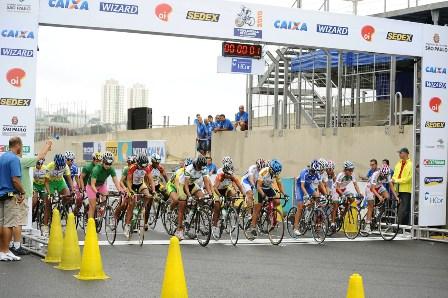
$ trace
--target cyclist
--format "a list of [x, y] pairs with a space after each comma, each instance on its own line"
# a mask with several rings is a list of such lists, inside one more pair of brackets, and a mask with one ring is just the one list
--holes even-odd
[[118, 191], [122, 191], [118, 178], [117, 178], [115, 169], [112, 166], [114, 159], [114, 155], [110, 152], [105, 152], [102, 158], [102, 164], [99, 164], [94, 167], [91, 173], [88, 185], [87, 184], [86, 190], [89, 201], [89, 207], [88, 214], [89, 218], [94, 218], [96, 207], [96, 203], [97, 199], [101, 199], [102, 196], [106, 196], [108, 193], [107, 180], [110, 175], [114, 184]]
[[[127, 181], [127, 186], [128, 191], [131, 195], [129, 201], [128, 199], [128, 204], [125, 221], [124, 234], [127, 239], [131, 238], [130, 237], [130, 225], [132, 218], [133, 214], [133, 210], [136, 202], [133, 196], [135, 194], [143, 194], [144, 206], [149, 209], [152, 202], [152, 198], [150, 195], [150, 191], [153, 195], [155, 192], [155, 186], [153, 181], [153, 177], [150, 169], [148, 165], [149, 161], [147, 155], [142, 154], [137, 157], [136, 164], [132, 165], [128, 172]], [[147, 230], [147, 222], [145, 217], [145, 230]], [[149, 184], [150, 190], [148, 190], [147, 184]]]
[[50, 202], [48, 198], [48, 193], [50, 192], [48, 186], [48, 181], [47, 170], [44, 164], [45, 160], [43, 159], [38, 160], [34, 169], [33, 170], [33, 199], [32, 203], [33, 211], [37, 204], [38, 196], [42, 197], [44, 204], [44, 219], [43, 224], [46, 228], [42, 229], [44, 233], [43, 237], [48, 237], [48, 223], [49, 211], [51, 207]]
[[[212, 195], [211, 183], [210, 183], [206, 167], [206, 158], [200, 154], [194, 161], [193, 163], [185, 168], [185, 172], [183, 176], [183, 180], [179, 181], [183, 184], [183, 189], [187, 197], [192, 200], [193, 196], [200, 200], [206, 195]], [[205, 192], [199, 185], [202, 181], [205, 186]]]
[[[55, 154], [54, 161], [46, 165], [47, 174], [46, 187], [49, 191], [49, 195], [54, 195], [56, 191], [60, 196], [69, 196], [70, 192], [69, 188], [73, 190], [73, 183], [71, 177], [70, 170], [66, 163], [64, 155], [60, 154]], [[42, 230], [44, 234], [47, 232], [48, 226], [44, 225]], [[68, 187], [65, 181], [68, 181], [69, 187]], [[65, 201], [70, 201], [66, 197]], [[51, 212], [48, 209], [47, 212]]]
[[[151, 164], [149, 165], [149, 169], [152, 175], [155, 188], [155, 191], [168, 200], [169, 195], [166, 192], [166, 190], [162, 182], [166, 182], [169, 180], [165, 171], [164, 166], [160, 165], [161, 159], [160, 155], [154, 152], [151, 156]], [[152, 199], [149, 204], [145, 210], [145, 223], [147, 223], [148, 221], [151, 208], [152, 204]], [[145, 231], [149, 227], [145, 224]]]
[[298, 201], [297, 210], [294, 220], [294, 233], [297, 237], [302, 235], [299, 228], [299, 222], [302, 215], [303, 210], [304, 206], [307, 206], [310, 198], [313, 197], [317, 197], [319, 194], [319, 186], [322, 190], [322, 179], [320, 173], [322, 169], [322, 163], [320, 163], [316, 160], [312, 160], [309, 166], [301, 171], [297, 180], [296, 185], [296, 200]]
[[[75, 212], [73, 213], [77, 214], [77, 212], [80, 208], [82, 205], [82, 195], [80, 195], [80, 183], [78, 166], [74, 163], [75, 158], [75, 154], [74, 153], [70, 151], [66, 151], [64, 155], [67, 165], [68, 166], [70, 170], [71, 178], [74, 185], [74, 189], [70, 189], [71, 192], [75, 192], [76, 193], [75, 200], [76, 207], [75, 208]], [[68, 184], [67, 180], [66, 181]]]
[[281, 180], [279, 176], [282, 170], [282, 165], [279, 160], [274, 159], [270, 161], [269, 167], [266, 167], [261, 170], [257, 182], [257, 188], [258, 196], [257, 194], [258, 201], [255, 205], [253, 211], [251, 225], [249, 229], [250, 240], [254, 240], [257, 236], [256, 227], [257, 220], [261, 210], [263, 200], [268, 197], [274, 198], [273, 204], [276, 208], [280, 203], [277, 192], [274, 190], [273, 185], [275, 181], [279, 190], [281, 194], [285, 196], [285, 194]]
[[86, 166], [82, 168], [80, 183], [80, 191], [81, 193], [85, 191], [86, 187], [89, 183], [87, 182], [91, 179], [90, 178], [93, 168], [97, 165], [101, 164], [103, 157], [101, 153], [100, 152], [96, 152], [92, 154], [92, 161], [86, 164]]
[[383, 164], [381, 168], [373, 173], [368, 182], [366, 186], [366, 195], [368, 203], [368, 208], [366, 221], [365, 232], [370, 233], [371, 229], [370, 225], [371, 221], [375, 199], [376, 197], [381, 203], [388, 199], [389, 199], [389, 193], [384, 186], [385, 183], [388, 184], [393, 195], [396, 200], [399, 201], [398, 196], [394, 189], [391, 177], [391, 170], [387, 164]]
[[[123, 190], [127, 189], [127, 178], [128, 172], [130, 167], [136, 163], [136, 155], [132, 155], [127, 157], [127, 164], [128, 165], [123, 168], [122, 173], [120, 180], [120, 185]], [[114, 219], [117, 221], [120, 217], [123, 211], [127, 209], [127, 200], [126, 198], [122, 200], [120, 205], [115, 209], [114, 214]]]
[[[332, 212], [331, 225], [333, 227], [335, 226], [337, 211], [339, 204], [339, 200], [341, 196], [350, 196], [354, 194], [346, 189], [352, 182], [356, 192], [356, 197], [360, 198], [362, 196], [358, 185], [356, 181], [355, 176], [353, 173], [354, 169], [354, 164], [348, 160], [344, 162], [344, 167], [343, 172], [341, 172], [336, 176], [335, 185], [332, 192], [332, 196], [334, 207]], [[347, 205], [352, 202], [346, 202]]]
[[259, 173], [265, 166], [266, 168], [266, 161], [260, 158], [256, 161], [255, 165], [250, 166], [246, 174], [242, 177], [241, 182], [242, 180], [242, 185], [244, 188], [244, 193], [246, 197], [246, 203], [248, 208], [252, 208], [253, 207], [254, 199], [254, 195], [256, 192], [256, 183], [258, 179], [259, 175]]
[[239, 180], [235, 177], [234, 172], [234, 168], [231, 163], [224, 164], [222, 169], [222, 173], [217, 174], [213, 187], [215, 192], [219, 196], [215, 196], [214, 205], [212, 220], [212, 233], [215, 235], [219, 235], [219, 228], [217, 225], [219, 218], [220, 209], [221, 205], [221, 198], [232, 197], [236, 196], [236, 193], [232, 186], [234, 182], [241, 193], [244, 193], [244, 189]]

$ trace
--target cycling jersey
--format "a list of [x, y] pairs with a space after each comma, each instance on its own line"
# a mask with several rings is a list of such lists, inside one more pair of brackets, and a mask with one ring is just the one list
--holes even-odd
[[164, 167], [160, 165], [156, 168], [152, 168], [154, 167], [151, 165], [149, 165], [149, 171], [152, 173], [153, 179], [155, 186], [159, 185], [164, 179], [163, 175], [161, 174], [165, 172]]
[[47, 175], [47, 170], [45, 166], [42, 166], [41, 169], [33, 168], [33, 184], [36, 185], [45, 185], [45, 179]]
[[73, 163], [70, 168], [70, 172], [72, 180], [76, 177], [74, 176], [78, 176], [79, 173], [77, 172], [79, 172], [78, 167], [77, 165]]
[[122, 173], [121, 177], [125, 177], [124, 181], [123, 179], [123, 183], [127, 188], [127, 178], [129, 167], [127, 166], [125, 166], [122, 171]]
[[325, 172], [321, 175], [322, 181], [325, 185], [326, 183], [327, 188], [330, 190], [332, 190], [334, 186], [334, 181], [333, 177], [329, 177], [327, 172]]
[[301, 183], [303, 182], [305, 183], [305, 187], [311, 187], [316, 190], [318, 184], [322, 181], [322, 177], [321, 176], [318, 172], [313, 173], [312, 174], [308, 168], [304, 168], [306, 169], [302, 170], [297, 181], [297, 187], [301, 188]]
[[272, 188], [274, 182], [281, 183], [279, 175], [275, 175], [272, 173], [271, 172], [269, 167], [265, 167], [267, 168], [263, 168], [259, 173], [259, 176], [257, 180], [262, 182], [262, 187], [265, 188]]
[[336, 184], [339, 184], [339, 188], [342, 190], [346, 190], [344, 189], [351, 183], [356, 183], [356, 180], [354, 175], [348, 176], [343, 172], [342, 172], [338, 174], [336, 178]]
[[93, 169], [89, 180], [89, 184], [90, 186], [91, 182], [92, 179], [96, 179], [96, 183], [95, 186], [100, 186], [104, 184], [109, 176], [113, 177], [117, 176], [116, 175], [115, 169], [111, 167], [109, 169], [105, 169], [100, 163], [100, 165], [96, 165]]
[[48, 178], [50, 182], [57, 181], [64, 181], [64, 176], [70, 176], [70, 170], [68, 166], [66, 164], [65, 167], [64, 167], [60, 169], [56, 168], [56, 164], [54, 162], [50, 162], [47, 166], [46, 164], [47, 174], [47, 178]]
[[223, 173], [221, 173], [217, 175], [215, 179], [215, 184], [218, 183], [219, 183], [218, 188], [217, 186], [218, 190], [225, 189], [232, 185], [233, 181], [234, 182], [236, 183], [236, 179], [234, 175], [226, 175]]
[[128, 174], [128, 178], [129, 176], [132, 180], [132, 184], [135, 185], [139, 185], [144, 183], [145, 176], [151, 173], [149, 166], [148, 166], [144, 168], [140, 168], [136, 165], [132, 165], [129, 169]]
[[381, 188], [384, 184], [387, 184], [391, 182], [391, 177], [392, 176], [388, 175], [385, 177], [381, 175], [380, 176], [380, 171], [377, 171], [373, 173], [369, 179], [368, 184], [367, 182], [367, 187], [371, 188], [374, 187], [377, 189]]
[[258, 180], [259, 174], [258, 167], [255, 165], [251, 165], [248, 170], [244, 176], [242, 177], [242, 181], [246, 183], [250, 183], [249, 177], [253, 177], [253, 178], [255, 182]]
[[196, 170], [193, 165], [194, 164], [192, 164], [187, 167], [186, 167], [185, 171], [184, 176], [189, 178], [189, 185], [192, 185], [196, 183], [200, 183], [200, 182], [203, 178], [203, 177], [207, 176], [207, 168], [205, 167], [199, 170]]
[[95, 166], [96, 165], [92, 162], [88, 162], [85, 167], [82, 168], [82, 174], [84, 174], [85, 175], [83, 179], [84, 186], [85, 185], [87, 185], [90, 180], [90, 178], [92, 171]]

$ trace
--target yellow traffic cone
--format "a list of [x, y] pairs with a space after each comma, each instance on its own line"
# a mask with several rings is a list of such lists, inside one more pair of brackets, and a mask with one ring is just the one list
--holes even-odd
[[53, 211], [50, 234], [47, 253], [45, 259], [41, 260], [47, 263], [59, 263], [61, 260], [62, 251], [63, 247], [63, 239], [61, 223], [59, 210], [55, 208]]
[[163, 283], [161, 293], [161, 298], [181, 298], [188, 297], [187, 287], [184, 273], [179, 241], [177, 237], [171, 237], [170, 242], [166, 264]]
[[104, 272], [102, 262], [98, 241], [96, 230], [95, 222], [93, 218], [89, 218], [88, 220], [87, 231], [83, 251], [81, 263], [81, 267], [80, 272], [76, 275], [74, 277], [81, 280], [104, 280], [109, 278]]
[[349, 281], [346, 298], [363, 298], [365, 297], [362, 276], [357, 273], [355, 273], [350, 276]]
[[80, 249], [78, 239], [77, 231], [76, 231], [74, 214], [70, 213], [68, 217], [67, 225], [66, 227], [62, 253], [61, 260], [60, 264], [54, 268], [64, 270], [76, 270], [80, 269], [81, 257]]

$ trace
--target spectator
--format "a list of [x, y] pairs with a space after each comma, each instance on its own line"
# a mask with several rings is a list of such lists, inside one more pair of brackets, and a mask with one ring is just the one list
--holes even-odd
[[12, 137], [9, 141], [9, 151], [0, 156], [0, 238], [0, 261], [20, 261], [21, 258], [13, 254], [9, 249], [9, 244], [12, 239], [13, 228], [19, 225], [18, 221], [19, 217], [16, 213], [17, 208], [15, 208], [15, 204], [23, 204], [25, 196], [25, 192], [20, 179], [22, 177], [19, 156], [21, 155], [23, 146], [21, 139], [18, 137]]
[[403, 148], [398, 151], [400, 159], [395, 166], [392, 181], [396, 184], [396, 188], [400, 201], [398, 213], [399, 223], [405, 225], [409, 225], [410, 221], [411, 196], [412, 188], [412, 183], [413, 165], [411, 160], [409, 157], [409, 151], [407, 148]]
[[210, 114], [207, 118], [207, 119], [205, 122], [207, 130], [207, 151], [210, 152], [211, 152], [211, 145], [212, 133], [215, 126], [215, 123], [213, 122], [213, 118]]
[[28, 213], [28, 208], [29, 208], [27, 199], [32, 197], [33, 194], [31, 178], [30, 177], [30, 168], [35, 167], [38, 160], [44, 159], [47, 153], [51, 150], [52, 142], [51, 140], [48, 140], [38, 154], [34, 157], [23, 157], [20, 159], [21, 169], [22, 175], [21, 180], [23, 187], [25, 190], [25, 199], [23, 204], [14, 205], [17, 209], [15, 213], [19, 215], [18, 221], [19, 225], [13, 228], [13, 241], [10, 245], [10, 250], [16, 255], [25, 255], [29, 253], [21, 247], [21, 240], [22, 226], [27, 225]]
[[365, 181], [370, 179], [369, 178], [373, 175], [374, 171], [375, 173], [378, 169], [378, 164], [376, 159], [371, 159], [370, 162], [370, 168], [366, 175], [367, 176], [363, 176], [359, 175], [360, 179]]
[[207, 130], [206, 126], [203, 121], [201, 116], [198, 113], [196, 121], [195, 122], [197, 130], [197, 139], [196, 137], [197, 145], [197, 151], [201, 153], [201, 154], [205, 156], [207, 152]]
[[248, 129], [248, 113], [244, 111], [244, 107], [242, 104], [239, 108], [239, 112], [235, 115], [235, 128], [236, 130], [239, 125], [241, 131], [244, 131]]
[[211, 157], [207, 157], [207, 168], [209, 175], [212, 175], [217, 174], [217, 169], [216, 165], [212, 162], [212, 158]]
[[234, 128], [230, 120], [226, 119], [225, 115], [223, 114], [221, 114], [219, 119], [219, 124], [214, 130], [215, 132], [220, 131], [232, 131]]
[[[389, 183], [384, 183], [384, 186], [385, 188], [388, 192], [391, 198], [392, 198], [392, 194], [390, 190]], [[382, 162], [383, 165], [386, 165], [390, 167], [390, 163], [388, 159], [383, 159]], [[392, 178], [394, 174], [394, 170], [392, 168], [390, 171], [390, 175]]]
[[200, 114], [196, 114], [196, 119], [194, 121], [194, 125], [197, 125], [199, 121], [199, 118], [201, 118], [201, 115]]

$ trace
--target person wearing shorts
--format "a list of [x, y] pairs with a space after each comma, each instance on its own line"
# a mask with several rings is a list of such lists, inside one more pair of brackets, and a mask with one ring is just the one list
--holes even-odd
[[[123, 168], [122, 173], [120, 180], [120, 185], [122, 189], [127, 189], [127, 178], [128, 172], [130, 167], [136, 163], [136, 159], [137, 157], [133, 155], [127, 157], [127, 164], [128, 165]], [[122, 201], [121, 199], [121, 204], [115, 208], [114, 215], [115, 220], [118, 221], [121, 216], [122, 212], [126, 210], [127, 208], [127, 200], [125, 197]]]
[[89, 218], [94, 218], [94, 214], [95, 212], [97, 199], [101, 200], [101, 198], [108, 194], [107, 181], [108, 177], [112, 177], [112, 180], [117, 190], [121, 192], [122, 190], [114, 168], [112, 166], [114, 159], [112, 152], [106, 152], [103, 156], [102, 164], [96, 165], [93, 169], [91, 174], [89, 183], [86, 188], [87, 195], [89, 200], [89, 207], [88, 214]]
[[89, 183], [90, 177], [94, 167], [101, 164], [102, 162], [102, 155], [100, 152], [96, 152], [92, 154], [92, 161], [87, 163], [82, 169], [79, 181], [80, 185], [79, 189], [81, 193], [85, 191], [86, 187]]

